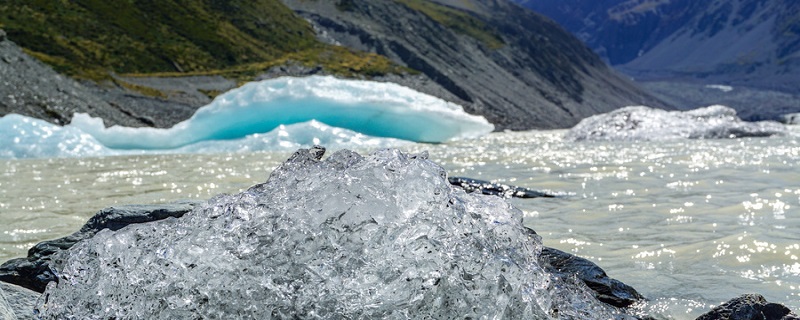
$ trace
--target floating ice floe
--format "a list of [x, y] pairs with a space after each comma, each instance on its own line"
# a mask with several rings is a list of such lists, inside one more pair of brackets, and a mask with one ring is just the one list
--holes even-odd
[[461, 106], [440, 99], [396, 84], [359, 80], [344, 80], [329, 76], [312, 76], [301, 78], [286, 77], [249, 83], [219, 96], [210, 104], [199, 109], [191, 118], [168, 129], [148, 128], [134, 128], [115, 126], [106, 129], [101, 119], [82, 114], [76, 114], [72, 121], [71, 126], [91, 135], [106, 147], [120, 149], [172, 149], [203, 141], [214, 140], [237, 139], [253, 134], [270, 132], [279, 126], [315, 120], [334, 127], [344, 128], [370, 136], [395, 138], [419, 142], [437, 143], [460, 139], [480, 137], [495, 129], [485, 118], [467, 114]]
[[127, 226], [117, 231], [104, 230], [56, 256], [59, 281], [49, 283], [38, 308], [43, 319], [154, 319], [239, 318], [400, 319], [417, 318], [440, 319], [464, 318], [483, 319], [613, 319], [618, 311], [598, 301], [584, 284], [573, 277], [549, 274], [537, 261], [543, 249], [540, 237], [522, 224], [522, 213], [498, 197], [467, 193], [449, 184], [444, 169], [420, 155], [411, 155], [388, 149], [364, 156], [343, 149], [321, 162], [324, 149], [300, 150], [272, 173], [268, 181], [236, 195], [220, 195], [180, 217]]
[[144, 153], [148, 152], [177, 153], [279, 150], [292, 150], [321, 143], [332, 148], [369, 148], [397, 146], [407, 141], [426, 142], [442, 142], [479, 137], [492, 131], [494, 127], [482, 117], [466, 114], [460, 106], [395, 84], [355, 80], [343, 80], [332, 77], [313, 76], [305, 78], [281, 78], [250, 83], [217, 97], [211, 104], [199, 109], [193, 117], [168, 129], [149, 128], [105, 127], [101, 119], [82, 114], [75, 114], [70, 125], [62, 127], [37, 119], [11, 114], [0, 118], [0, 158], [78, 157]]
[[641, 106], [626, 107], [604, 114], [597, 115], [584, 119], [565, 135], [565, 139], [576, 141], [591, 140], [622, 140], [626, 141], [639, 140], [701, 139], [737, 138], [744, 137], [763, 137], [787, 133], [786, 127], [779, 123], [770, 121], [756, 122], [746, 122], [737, 117], [734, 109], [725, 106], [715, 105], [688, 111], [668, 111]]
[[13, 114], [0, 118], [0, 159], [41, 158], [56, 158], [102, 156], [154, 153], [202, 153], [272, 151], [289, 151], [318, 144], [324, 144], [334, 149], [349, 148], [376, 148], [395, 147], [410, 143], [403, 140], [367, 136], [350, 130], [328, 126], [315, 120], [291, 125], [280, 125], [275, 129], [267, 133], [249, 135], [241, 139], [225, 140], [211, 140], [203, 141], [175, 149], [160, 150], [112, 149], [107, 147], [88, 134], [72, 126], [61, 127], [42, 120]]

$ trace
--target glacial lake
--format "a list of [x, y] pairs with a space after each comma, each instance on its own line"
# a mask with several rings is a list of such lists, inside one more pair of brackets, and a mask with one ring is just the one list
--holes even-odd
[[[781, 303], [796, 311], [800, 310], [800, 137], [800, 128], [794, 127], [792, 136], [727, 140], [683, 140], [660, 142], [564, 142], [561, 138], [565, 131], [497, 132], [479, 139], [445, 144], [404, 144], [398, 147], [409, 152], [429, 152], [430, 159], [442, 165], [450, 176], [462, 176], [557, 192], [564, 197], [548, 199], [508, 200], [525, 213], [525, 224], [540, 233], [545, 244], [593, 260], [612, 276], [630, 285], [651, 300], [639, 307], [658, 318], [693, 319], [718, 304], [745, 293], [761, 293], [771, 302]], [[206, 199], [218, 193], [234, 193], [266, 180], [271, 170], [289, 156], [290, 152], [259, 152], [249, 153], [147, 155], [81, 158], [0, 160], [0, 262], [25, 255], [28, 248], [40, 241], [63, 236], [78, 230], [89, 217], [104, 207], [124, 204], [169, 202], [184, 199]]]

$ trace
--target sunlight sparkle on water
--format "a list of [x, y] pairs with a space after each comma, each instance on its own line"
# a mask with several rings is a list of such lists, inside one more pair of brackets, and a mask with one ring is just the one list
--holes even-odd
[[[800, 243], [795, 232], [800, 228], [800, 169], [800, 145], [794, 137], [730, 140], [702, 140], [640, 143], [633, 142], [567, 143], [560, 138], [563, 131], [495, 133], [475, 140], [436, 145], [411, 144], [402, 147], [409, 152], [428, 151], [431, 159], [443, 165], [451, 176], [463, 176], [559, 193], [565, 197], [552, 199], [509, 200], [524, 213], [525, 223], [541, 235], [546, 245], [594, 259], [612, 276], [632, 286], [652, 300], [640, 308], [679, 319], [693, 319], [712, 306], [743, 293], [758, 292], [797, 311], [800, 307]], [[100, 208], [115, 204], [166, 202], [188, 198], [204, 199], [218, 193], [236, 192], [266, 179], [273, 167], [290, 155], [285, 153], [143, 156], [49, 160], [16, 160], [0, 162], [0, 206], [4, 214], [0, 216], [0, 259], [23, 255], [31, 243], [72, 233]], [[44, 230], [40, 233], [15, 233], [16, 239], [7, 234], [16, 230]]]

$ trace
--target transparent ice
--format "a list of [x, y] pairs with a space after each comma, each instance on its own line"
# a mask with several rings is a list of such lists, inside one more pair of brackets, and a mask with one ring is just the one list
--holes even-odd
[[13, 310], [6, 300], [3, 289], [1, 287], [0, 289], [0, 320], [17, 320], [17, 318]]
[[642, 140], [702, 139], [734, 138], [756, 136], [762, 137], [783, 134], [787, 132], [785, 126], [776, 122], [745, 122], [738, 118], [734, 109], [719, 105], [715, 105], [688, 111], [668, 111], [641, 106], [627, 107], [604, 114], [592, 116], [583, 120], [566, 134], [565, 139], [574, 141], [621, 140], [625, 141]]
[[181, 218], [129, 226], [116, 232], [102, 231], [93, 238], [76, 245], [56, 260], [62, 267], [59, 283], [51, 283], [40, 301], [39, 310], [44, 319], [153, 319], [304, 318], [327, 319], [357, 318], [498, 319], [613, 319], [615, 310], [594, 300], [586, 287], [575, 278], [561, 279], [546, 273], [537, 262], [542, 247], [540, 237], [522, 224], [522, 213], [499, 197], [471, 194], [450, 186], [443, 169], [422, 155], [411, 155], [388, 149], [364, 156], [343, 149], [320, 162], [324, 148], [301, 149], [272, 173], [268, 181], [238, 194], [218, 196]]

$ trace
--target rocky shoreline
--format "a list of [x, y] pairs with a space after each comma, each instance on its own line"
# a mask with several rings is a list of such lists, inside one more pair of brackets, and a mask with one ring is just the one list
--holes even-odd
[[[151, 224], [172, 219], [180, 219], [193, 210], [202, 210], [204, 202], [188, 201], [161, 205], [130, 205], [107, 208], [97, 212], [78, 232], [63, 238], [42, 242], [30, 249], [27, 257], [8, 261], [0, 266], [0, 314], [7, 319], [35, 319], [33, 311], [41, 294], [51, 282], [66, 281], [60, 270], [65, 267], [67, 254], [71, 248], [96, 236], [101, 230], [107, 238], [109, 232], [119, 232], [130, 226]], [[565, 281], [572, 278], [580, 280], [596, 300], [621, 311], [618, 319], [651, 319], [647, 315], [627, 314], [626, 308], [646, 299], [632, 287], [609, 277], [603, 269], [589, 260], [551, 248], [543, 247], [537, 262], [557, 281]], [[714, 319], [798, 319], [796, 315], [783, 305], [768, 302], [760, 295], [749, 294], [738, 297], [712, 310], [698, 318], [703, 320]], [[288, 174], [309, 163], [317, 164], [325, 149], [304, 150], [300, 149], [270, 180], [282, 178], [281, 174]], [[488, 190], [470, 189], [461, 185], [461, 180], [455, 180], [448, 183], [472, 191], [503, 196], [503, 193], [493, 192], [491, 183]], [[254, 186], [250, 191], [263, 192], [266, 184]], [[526, 229], [531, 236], [536, 237], [536, 231]], [[505, 186], [507, 190], [515, 190], [513, 186]], [[347, 164], [356, 160], [342, 160]]]

